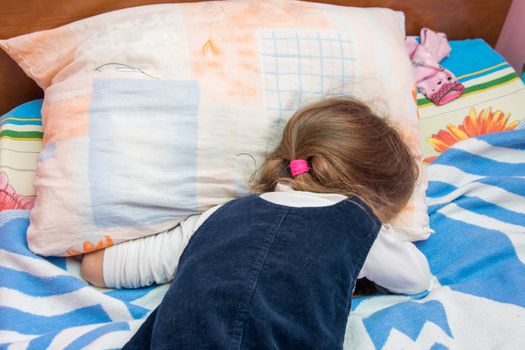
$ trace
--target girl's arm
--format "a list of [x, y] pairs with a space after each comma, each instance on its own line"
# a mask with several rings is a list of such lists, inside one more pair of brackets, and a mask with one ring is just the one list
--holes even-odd
[[191, 216], [173, 229], [154, 235], [121, 243], [104, 250], [85, 255], [82, 261], [81, 272], [84, 279], [96, 286], [115, 288], [137, 288], [147, 286], [155, 283], [159, 284], [168, 282], [172, 280], [178, 265], [179, 259], [190, 238], [206, 218], [214, 212], [218, 207], [214, 207], [203, 214]]
[[428, 290], [431, 284], [432, 276], [426, 256], [411, 242], [406, 242], [399, 240], [394, 232], [387, 232], [392, 229], [383, 226], [366, 259], [359, 277], [366, 277], [370, 280], [394, 293], [405, 294], [417, 294]]

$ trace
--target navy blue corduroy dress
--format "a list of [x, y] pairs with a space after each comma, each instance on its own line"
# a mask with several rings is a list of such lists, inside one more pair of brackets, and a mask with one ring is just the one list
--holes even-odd
[[126, 345], [125, 349], [332, 349], [342, 348], [347, 320], [351, 306], [352, 291], [362, 266], [381, 225], [365, 203], [356, 197], [328, 206], [299, 208], [275, 204], [255, 195], [224, 204], [204, 222], [191, 239], [180, 259], [179, 267], [171, 286], [161, 303]]

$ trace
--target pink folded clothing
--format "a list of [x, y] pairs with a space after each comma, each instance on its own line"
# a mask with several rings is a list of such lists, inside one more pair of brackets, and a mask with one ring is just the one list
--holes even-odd
[[464, 86], [458, 82], [454, 74], [438, 64], [444, 58], [449, 56], [451, 49], [445, 34], [435, 32], [427, 28], [422, 28], [420, 36], [420, 44], [414, 36], [410, 36], [405, 39], [405, 45], [414, 68], [416, 79], [416, 84], [419, 90], [429, 99], [437, 105], [443, 105], [459, 97], [464, 92]]

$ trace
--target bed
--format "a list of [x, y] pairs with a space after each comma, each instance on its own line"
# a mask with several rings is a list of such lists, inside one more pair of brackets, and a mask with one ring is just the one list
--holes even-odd
[[[416, 243], [429, 261], [434, 280], [430, 292], [413, 296], [380, 294], [354, 300], [345, 338], [345, 349], [517, 349], [525, 347], [522, 331], [525, 327], [525, 176], [525, 103], [525, 86], [510, 66], [487, 43], [494, 44], [510, 2], [493, 5], [465, 1], [464, 21], [446, 22], [449, 3], [405, 5], [409, 34], [417, 34], [422, 25], [446, 32], [451, 40], [452, 55], [441, 63], [456, 74], [466, 89], [463, 97], [438, 108], [419, 93], [416, 97], [420, 118], [420, 128], [429, 182], [426, 194], [431, 227], [436, 232], [429, 239]], [[169, 285], [163, 285], [133, 290], [98, 289], [90, 286], [79, 276], [79, 262], [72, 258], [43, 258], [28, 250], [26, 238], [34, 191], [29, 181], [35, 169], [43, 135], [40, 110], [42, 106], [38, 88], [5, 57], [0, 58], [0, 72], [10, 72], [0, 86], [4, 112], [18, 105], [2, 117], [2, 138], [16, 139], [20, 156], [15, 159], [2, 155], [2, 173], [0, 180], [5, 194], [0, 219], [0, 347], [8, 349], [79, 348], [120, 348], [161, 300]], [[135, 5], [139, 2], [114, 1], [110, 6], [103, 2], [89, 2], [95, 5], [73, 9], [65, 6], [63, 13], [68, 16], [32, 22], [31, 26], [23, 30], [15, 22], [1, 33], [5, 37], [54, 26], [111, 9]], [[343, 5], [402, 6], [386, 1], [337, 1]], [[20, 10], [8, 7], [1, 10], [12, 16]], [[466, 137], [453, 133], [457, 129], [465, 130]], [[39, 11], [39, 2], [34, 1], [35, 12]], [[426, 5], [425, 16], [418, 16]], [[475, 27], [479, 22], [491, 25]], [[457, 23], [474, 23], [463, 27]]]

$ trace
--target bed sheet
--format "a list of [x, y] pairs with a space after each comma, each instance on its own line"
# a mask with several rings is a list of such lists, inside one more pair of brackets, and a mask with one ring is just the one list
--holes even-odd
[[27, 247], [25, 234], [29, 223], [29, 210], [8, 210], [0, 212], [0, 349], [79, 349], [88, 348], [97, 349], [120, 348], [140, 325], [150, 310], [158, 306], [169, 285], [155, 286], [133, 290], [117, 290], [97, 288], [88, 285], [80, 276], [80, 264], [71, 258], [42, 258], [32, 253]]
[[13, 209], [31, 209], [34, 203], [35, 193], [32, 183], [36, 168], [38, 154], [41, 150], [43, 137], [41, 115], [42, 100], [39, 99], [22, 104], [4, 115], [0, 116], [0, 210]]
[[440, 64], [454, 73], [460, 82], [466, 87], [462, 96], [443, 106], [437, 106], [420, 93], [416, 96], [420, 118], [420, 129], [423, 142], [423, 150], [426, 162], [429, 163], [455, 143], [467, 138], [487, 133], [512, 130], [523, 126], [522, 121], [525, 117], [525, 85], [517, 74], [504, 58], [481, 39], [469, 39], [471, 40], [450, 41], [451, 51], [450, 57], [444, 59]]
[[354, 349], [520, 349], [525, 348], [525, 339], [522, 335], [525, 319], [525, 129], [479, 136], [454, 145], [428, 167], [429, 183], [427, 195], [431, 225], [437, 232], [426, 241], [419, 242], [418, 246], [427, 257], [435, 280], [429, 294], [419, 299], [400, 296], [385, 296], [366, 298], [354, 305], [347, 331], [348, 339], [359, 340]]

